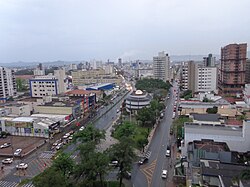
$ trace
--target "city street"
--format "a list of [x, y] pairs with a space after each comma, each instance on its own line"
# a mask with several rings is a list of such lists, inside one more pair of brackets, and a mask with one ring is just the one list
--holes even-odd
[[[159, 187], [170, 186], [169, 183], [171, 179], [172, 173], [170, 173], [170, 163], [173, 163], [170, 157], [165, 157], [167, 146], [171, 145], [170, 144], [170, 137], [169, 133], [171, 124], [172, 124], [173, 106], [175, 99], [173, 96], [173, 90], [176, 88], [171, 88], [170, 93], [170, 97], [167, 101], [167, 106], [164, 117], [156, 128], [153, 136], [148, 150], [151, 150], [151, 155], [147, 163], [143, 165], [139, 166], [138, 164], [135, 164], [132, 174], [132, 182], [134, 187], [148, 186], [149, 187]], [[161, 178], [163, 168], [168, 171], [168, 177], [166, 180]]]
[[[10, 166], [6, 166], [5, 170], [0, 172], [0, 186], [6, 187], [13, 186], [17, 186], [20, 181], [26, 178], [31, 178], [35, 176], [41, 172], [52, 164], [52, 159], [51, 159], [55, 152], [50, 151], [50, 146], [45, 145], [27, 157], [21, 160], [15, 160]], [[86, 120], [84, 120], [84, 125], [90, 122], [93, 122], [97, 129], [106, 130], [111, 126], [113, 122], [118, 116], [117, 111], [120, 107], [125, 96], [127, 91], [120, 96], [116, 97], [113, 101], [114, 104], [111, 104], [100, 109], [97, 114], [94, 118], [89, 118]], [[72, 154], [71, 157], [76, 160], [78, 152], [76, 150], [77, 144], [69, 144], [64, 151], [64, 152]], [[22, 161], [28, 164], [28, 169], [21, 171], [17, 171], [15, 166]], [[64, 132], [70, 131], [70, 127], [66, 127], [67, 131]], [[83, 121], [79, 123], [83, 124]]]

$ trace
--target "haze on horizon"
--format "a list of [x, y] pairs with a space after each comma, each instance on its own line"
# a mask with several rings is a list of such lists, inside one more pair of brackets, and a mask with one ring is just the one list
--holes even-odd
[[105, 60], [110, 59], [116, 61], [117, 58], [123, 58], [123, 60], [146, 59], [151, 59], [160, 51], [164, 50], [171, 55], [196, 55], [212, 53], [216, 54], [220, 54], [220, 48], [230, 43], [250, 43], [250, 12], [249, 10], [250, 4], [249, 0], [151, 0], [107, 0], [103, 1], [99, 0], [38, 0], [34, 1], [30, 0], [0, 0], [0, 63], [6, 63], [20, 61], [38, 61], [71, 60]]

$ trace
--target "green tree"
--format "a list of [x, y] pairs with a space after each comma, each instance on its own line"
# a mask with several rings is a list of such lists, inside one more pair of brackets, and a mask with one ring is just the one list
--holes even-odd
[[70, 157], [71, 156], [65, 153], [61, 153], [54, 161], [53, 164], [53, 168], [54, 166], [55, 170], [59, 171], [64, 174], [62, 175], [67, 178], [68, 178], [70, 174], [73, 170], [74, 166], [74, 162], [72, 158]]
[[91, 124], [90, 125], [86, 125], [88, 126], [82, 131], [78, 132], [75, 136], [75, 140], [79, 140], [84, 143], [85, 142], [94, 141], [95, 143], [99, 143], [101, 139], [105, 139], [105, 132], [100, 130], [96, 128]]
[[207, 108], [206, 112], [209, 114], [216, 114], [218, 111], [218, 107], [214, 106], [213, 108]]
[[126, 171], [130, 171], [134, 159], [136, 155], [135, 155], [133, 147], [132, 148], [133, 143], [132, 139], [125, 137], [123, 137], [120, 141], [119, 143], [113, 145], [109, 150], [110, 158], [113, 158], [117, 159], [119, 168], [118, 178], [119, 178], [120, 187], [122, 186], [122, 181], [125, 176]]
[[150, 93], [152, 93], [156, 90], [158, 89], [162, 89], [169, 90], [169, 89], [171, 86], [172, 85], [168, 82], [164, 82], [163, 80], [157, 79], [150, 79], [146, 78], [144, 79], [138, 80], [135, 85], [136, 89], [145, 90]]
[[154, 123], [155, 117], [155, 113], [149, 108], [144, 107], [143, 109], [142, 107], [142, 109], [138, 111], [137, 116], [136, 115], [137, 120], [141, 121], [143, 126], [145, 126], [151, 124], [150, 126], [152, 126], [153, 121]]
[[147, 136], [143, 137], [142, 137], [137, 140], [137, 144], [140, 149], [142, 149], [142, 150], [144, 153], [144, 149], [147, 144], [148, 144], [148, 140]]
[[35, 187], [65, 187], [70, 186], [68, 180], [64, 177], [63, 173], [57, 170], [53, 167], [52, 167], [45, 169], [42, 173], [38, 175], [33, 178], [32, 182]]
[[124, 122], [116, 128], [116, 130], [114, 134], [114, 137], [118, 139], [121, 139], [123, 137], [129, 137], [134, 135], [135, 134], [136, 126], [136, 125], [130, 122], [126, 121]]
[[243, 170], [240, 174], [239, 179], [248, 180], [250, 179], [250, 169], [246, 169], [248, 170]]

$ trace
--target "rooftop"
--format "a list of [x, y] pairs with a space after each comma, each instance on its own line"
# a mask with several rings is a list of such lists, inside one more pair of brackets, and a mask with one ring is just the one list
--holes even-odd
[[225, 142], [215, 142], [212, 140], [204, 140], [200, 141], [196, 140], [192, 143], [194, 143], [194, 148], [197, 149], [204, 150], [208, 152], [213, 152], [226, 151], [230, 151], [229, 147], [228, 146]]
[[100, 93], [100, 91], [98, 91], [92, 90], [94, 91], [90, 90], [92, 91], [88, 90], [84, 90], [79, 89], [75, 90], [72, 90], [68, 92], [64, 93], [67, 95], [85, 95], [93, 93]]
[[202, 121], [215, 122], [220, 122], [219, 117], [220, 119], [220, 114], [201, 114], [193, 113], [189, 115], [193, 116], [193, 119], [198, 121]]

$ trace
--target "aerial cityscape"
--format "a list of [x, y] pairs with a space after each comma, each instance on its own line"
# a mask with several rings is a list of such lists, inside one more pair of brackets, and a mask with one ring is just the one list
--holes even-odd
[[0, 121], [0, 187], [191, 187], [250, 187], [250, 63], [248, 47], [250, 40], [249, 2], [245, 0], [198, 1], [194, 0], [187, 1], [159, 0], [117, 1], [113, 0], [103, 1], [68, 1], [64, 0], [44, 1], [14, 0], [0, 1]]

